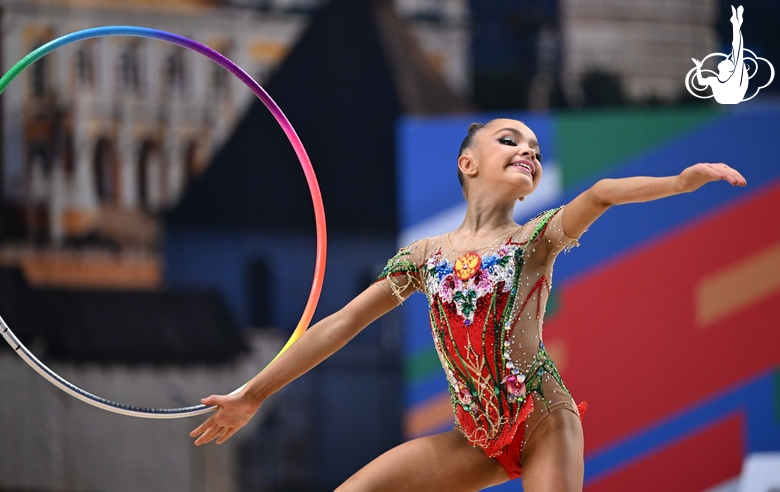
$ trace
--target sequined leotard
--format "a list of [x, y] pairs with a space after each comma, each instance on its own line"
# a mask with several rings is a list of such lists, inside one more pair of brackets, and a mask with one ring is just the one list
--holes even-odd
[[551, 289], [553, 263], [559, 252], [577, 245], [577, 240], [564, 235], [561, 223], [563, 206], [542, 213], [487, 247], [470, 251], [457, 250], [446, 235], [420, 240], [402, 249], [387, 264], [377, 281], [402, 301], [402, 295], [410, 286], [426, 294], [429, 305], [430, 322], [435, 346], [446, 374], [457, 426], [474, 446], [481, 447], [489, 457], [497, 457], [512, 479], [520, 476], [520, 455], [524, 444], [538, 424], [553, 410], [564, 408], [580, 414], [542, 342], [542, 326], [546, 303]]

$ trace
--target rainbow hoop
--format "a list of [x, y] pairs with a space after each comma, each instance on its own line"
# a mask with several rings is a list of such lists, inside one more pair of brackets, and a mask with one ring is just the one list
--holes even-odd
[[[255, 80], [229, 59], [212, 49], [188, 38], [164, 31], [132, 26], [109, 26], [82, 30], [58, 38], [40, 47], [25, 57], [10, 69], [0, 80], [0, 95], [10, 82], [38, 59], [63, 46], [86, 39], [111, 36], [129, 36], [156, 39], [181, 46], [204, 56], [223, 67], [245, 84], [266, 106], [283, 130], [293, 147], [305, 174], [313, 202], [317, 236], [315, 270], [310, 294], [303, 313], [294, 332], [274, 360], [287, 350], [305, 331], [310, 323], [322, 289], [326, 258], [326, 228], [323, 202], [315, 174], [308, 156], [298, 136], [289, 121], [275, 102]], [[38, 373], [57, 387], [74, 397], [96, 407], [112, 412], [135, 417], [158, 419], [179, 418], [200, 415], [216, 409], [202, 404], [188, 407], [167, 409], [153, 409], [130, 406], [114, 402], [89, 393], [68, 382], [42, 363], [21, 343], [0, 316], [0, 329], [4, 338], [22, 359]]]

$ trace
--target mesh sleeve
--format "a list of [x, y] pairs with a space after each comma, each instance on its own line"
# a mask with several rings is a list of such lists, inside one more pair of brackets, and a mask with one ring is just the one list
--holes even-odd
[[566, 206], [562, 206], [557, 208], [548, 210], [539, 214], [532, 220], [536, 221], [534, 228], [532, 241], [538, 240], [543, 241], [546, 247], [543, 250], [548, 258], [553, 258], [562, 251], [568, 251], [575, 247], [580, 245], [579, 238], [574, 238], [567, 236], [562, 227], [562, 216]]
[[389, 260], [374, 283], [381, 283], [393, 295], [401, 302], [415, 291], [422, 291], [422, 281], [421, 272], [424, 261], [424, 253], [425, 249], [422, 241], [418, 241], [406, 247], [400, 249], [398, 253]]
[[545, 238], [549, 240], [553, 247], [550, 255], [556, 255], [561, 251], [567, 252], [580, 245], [579, 241], [580, 237], [574, 238], [569, 236], [564, 232], [562, 224], [562, 218], [565, 208], [563, 205], [556, 212], [553, 216], [546, 230]]

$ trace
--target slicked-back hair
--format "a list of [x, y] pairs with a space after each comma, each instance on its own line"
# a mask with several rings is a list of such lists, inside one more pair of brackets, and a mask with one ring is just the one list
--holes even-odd
[[[466, 137], [463, 140], [459, 150], [458, 158], [463, 155], [466, 149], [470, 148], [472, 146], [474, 138], [477, 132], [486, 126], [485, 124], [474, 122], [469, 125]], [[465, 178], [459, 167], [458, 167], [457, 174], [458, 180], [462, 188], [464, 188], [465, 193]]]

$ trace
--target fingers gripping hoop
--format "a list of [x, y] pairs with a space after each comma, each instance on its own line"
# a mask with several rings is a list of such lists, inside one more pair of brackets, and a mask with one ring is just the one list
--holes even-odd
[[[310, 160], [298, 136], [289, 121], [275, 102], [255, 80], [229, 59], [212, 49], [188, 38], [164, 31], [133, 26], [110, 26], [82, 30], [58, 38], [38, 48], [13, 66], [0, 80], [0, 95], [10, 82], [24, 70], [40, 58], [63, 46], [86, 39], [111, 36], [128, 36], [154, 39], [178, 45], [200, 54], [208, 58], [223, 67], [245, 84], [264, 104], [275, 118], [292, 145], [303, 169], [313, 201], [316, 227], [316, 251], [315, 270], [310, 294], [302, 316], [294, 332], [274, 360], [287, 350], [305, 331], [310, 323], [322, 289], [326, 258], [326, 232], [324, 208], [320, 191]], [[60, 389], [74, 397], [96, 407], [112, 412], [135, 417], [158, 419], [170, 419], [199, 415], [213, 411], [216, 407], [208, 407], [202, 404], [183, 408], [159, 409], [142, 408], [114, 402], [89, 393], [65, 380], [37, 359], [16, 337], [0, 316], [0, 331], [5, 339], [22, 359], [43, 377]]]

